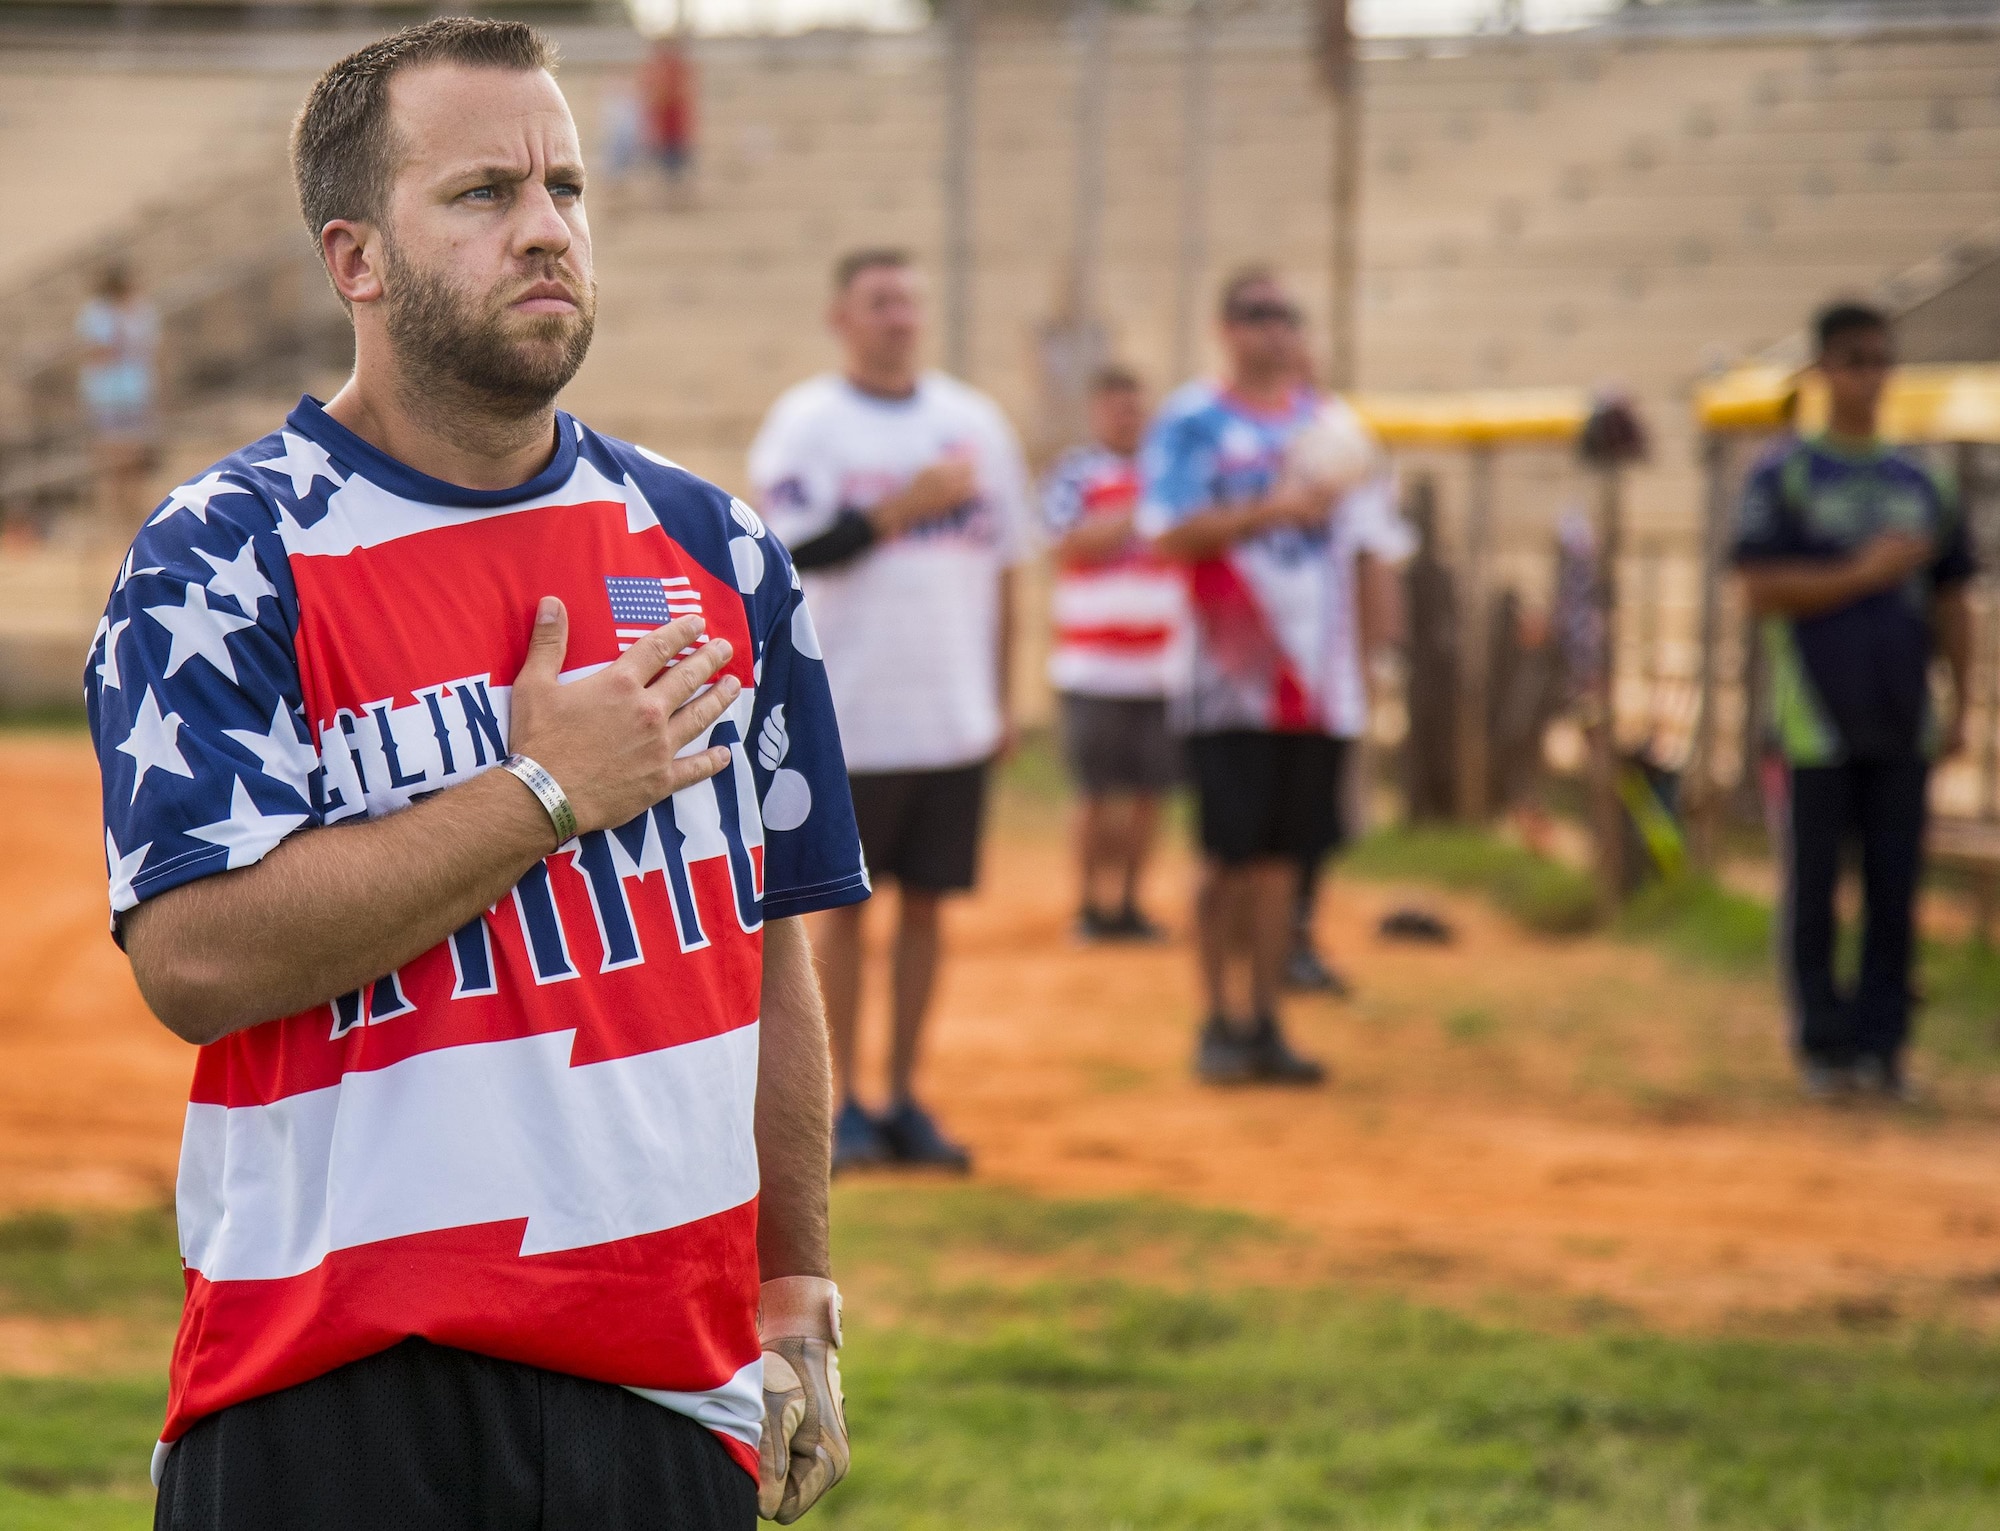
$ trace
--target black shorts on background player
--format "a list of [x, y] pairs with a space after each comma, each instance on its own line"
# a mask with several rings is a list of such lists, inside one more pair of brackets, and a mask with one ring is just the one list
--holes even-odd
[[981, 761], [968, 766], [935, 770], [851, 773], [848, 781], [866, 863], [872, 879], [892, 878], [905, 888], [942, 893], [970, 890], [977, 880], [979, 844], [989, 763]]
[[1341, 835], [1339, 788], [1350, 741], [1315, 733], [1230, 731], [1195, 735], [1187, 740], [1187, 757], [1198, 800], [1199, 836], [1203, 852], [1227, 866], [1263, 859], [1297, 861], [1322, 856], [1338, 845]]
[[1067, 770], [1081, 791], [1090, 797], [1117, 794], [1164, 794], [1181, 780], [1181, 750], [1169, 726], [1166, 700], [1154, 697], [1115, 697], [1059, 692], [1062, 749]]
[[757, 1523], [756, 1483], [711, 1432], [691, 1419], [619, 1387], [412, 1339], [301, 1384], [228, 1407], [196, 1423], [169, 1454], [156, 1507], [154, 1531], [750, 1531]]

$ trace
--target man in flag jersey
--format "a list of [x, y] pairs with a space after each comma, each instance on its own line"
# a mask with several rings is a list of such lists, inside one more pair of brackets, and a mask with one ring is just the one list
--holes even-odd
[[1286, 449], [1321, 409], [1317, 394], [1299, 377], [1298, 308], [1273, 272], [1252, 267], [1225, 284], [1219, 317], [1227, 371], [1222, 384], [1189, 383], [1167, 400], [1141, 452], [1142, 500], [1136, 524], [1160, 555], [1186, 566], [1194, 637], [1187, 690], [1177, 701], [1197, 800], [1203, 871], [1197, 903], [1199, 960], [1208, 1013], [1197, 1038], [1196, 1071], [1208, 1083], [1318, 1084], [1324, 1067], [1289, 1048], [1276, 1011], [1300, 863], [1323, 856], [1338, 839], [1337, 794], [1346, 742], [1330, 730], [1327, 644], [1340, 565], [1334, 540], [1336, 490], [1287, 475]]
[[543, 38], [523, 25], [446, 18], [396, 33], [330, 68], [309, 94], [292, 145], [303, 213], [356, 329], [356, 370], [330, 403], [302, 400], [280, 428], [172, 493], [134, 541], [94, 643], [85, 683], [102, 766], [113, 923], [148, 1002], [172, 1031], [200, 1045], [178, 1183], [187, 1294], [157, 1467], [159, 1527], [210, 1530], [736, 1527], [799, 1516], [847, 1465], [824, 1226], [831, 1091], [823, 1019], [798, 916], [862, 899], [868, 891], [819, 647], [787, 555], [748, 508], [650, 452], [599, 435], [553, 407], [590, 343], [595, 298], [578, 141]]

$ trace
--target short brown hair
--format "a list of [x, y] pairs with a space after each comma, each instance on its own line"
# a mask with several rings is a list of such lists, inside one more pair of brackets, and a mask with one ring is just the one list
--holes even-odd
[[1118, 363], [1109, 363], [1096, 369], [1090, 380], [1090, 392], [1095, 395], [1123, 392], [1141, 392], [1143, 387], [1141, 379], [1132, 368]]
[[328, 68], [313, 85], [292, 128], [291, 157], [302, 215], [315, 241], [327, 223], [337, 220], [373, 221], [381, 216], [394, 166], [388, 95], [390, 79], [398, 70], [433, 63], [525, 71], [555, 69], [558, 51], [546, 35], [521, 22], [446, 15], [407, 27], [364, 47]]
[[881, 247], [860, 249], [846, 253], [836, 262], [833, 272], [833, 285], [836, 295], [844, 293], [858, 276], [871, 269], [906, 269], [914, 264], [908, 251], [896, 248]]
[[1225, 281], [1220, 291], [1219, 312], [1226, 319], [1241, 300], [1244, 293], [1252, 287], [1266, 285], [1283, 288], [1282, 280], [1274, 267], [1260, 263], [1239, 267]]

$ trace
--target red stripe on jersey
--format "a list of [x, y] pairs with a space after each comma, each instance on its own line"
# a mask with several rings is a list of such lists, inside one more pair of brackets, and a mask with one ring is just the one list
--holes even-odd
[[[605, 1245], [529, 1256], [520, 1255], [525, 1219], [399, 1237], [331, 1253], [313, 1271], [285, 1279], [211, 1282], [189, 1270], [163, 1440], [173, 1442], [201, 1417], [236, 1403], [300, 1383], [416, 1336], [443, 1345], [606, 1382], [678, 1392], [701, 1392], [720, 1387], [761, 1353], [752, 1310], [742, 1300], [742, 1273], [755, 1269], [757, 1211], [755, 1201], [694, 1223]], [[757, 1454], [741, 1442], [717, 1433], [739, 1463], [755, 1475]]]
[[1207, 652], [1221, 668], [1238, 675], [1269, 678], [1273, 693], [1273, 714], [1267, 726], [1279, 731], [1308, 731], [1316, 727], [1308, 689], [1270, 625], [1263, 606], [1237, 569], [1227, 558], [1210, 558], [1191, 565], [1188, 586]]
[[[735, 650], [727, 671], [751, 687], [753, 654], [742, 597], [731, 584], [711, 574], [656, 525], [633, 533], [624, 503], [605, 501], [546, 507], [507, 515], [502, 536], [491, 518], [432, 528], [338, 556], [294, 555], [290, 560], [301, 608], [296, 644], [306, 706], [316, 739], [337, 710], [388, 699], [410, 706], [415, 689], [481, 673], [510, 685], [525, 658], [538, 600], [552, 594], [564, 600], [569, 620], [565, 670], [616, 660], [620, 649], [604, 581], [606, 574], [684, 576], [699, 594], [709, 636], [728, 638]], [[495, 609], [519, 614], [513, 622], [495, 622]]]
[[1131, 510], [1137, 501], [1140, 486], [1136, 468], [1129, 467], [1123, 471], [1093, 480], [1084, 487], [1081, 497], [1082, 506], [1086, 514], [1116, 514]]
[[1153, 652], [1165, 647], [1173, 638], [1173, 629], [1167, 625], [1134, 626], [1106, 624], [1091, 626], [1060, 626], [1056, 633], [1058, 643], [1121, 652]]

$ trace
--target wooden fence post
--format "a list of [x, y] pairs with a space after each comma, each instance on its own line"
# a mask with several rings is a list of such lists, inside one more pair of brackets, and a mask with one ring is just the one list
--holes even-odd
[[1457, 804], [1459, 819], [1471, 825], [1483, 825], [1488, 816], [1489, 743], [1490, 739], [1488, 687], [1490, 664], [1490, 566], [1494, 496], [1494, 450], [1490, 443], [1477, 443], [1470, 449], [1466, 537], [1459, 596], [1459, 684], [1457, 730]]
[[1595, 868], [1601, 914], [1608, 920], [1615, 914], [1624, 894], [1624, 815], [1618, 794], [1619, 767], [1616, 708], [1618, 657], [1618, 565], [1623, 550], [1622, 472], [1615, 464], [1598, 468], [1599, 510], [1599, 562], [1598, 595], [1601, 617], [1602, 658], [1597, 677], [1596, 719], [1592, 737], [1590, 792], [1595, 849]]

